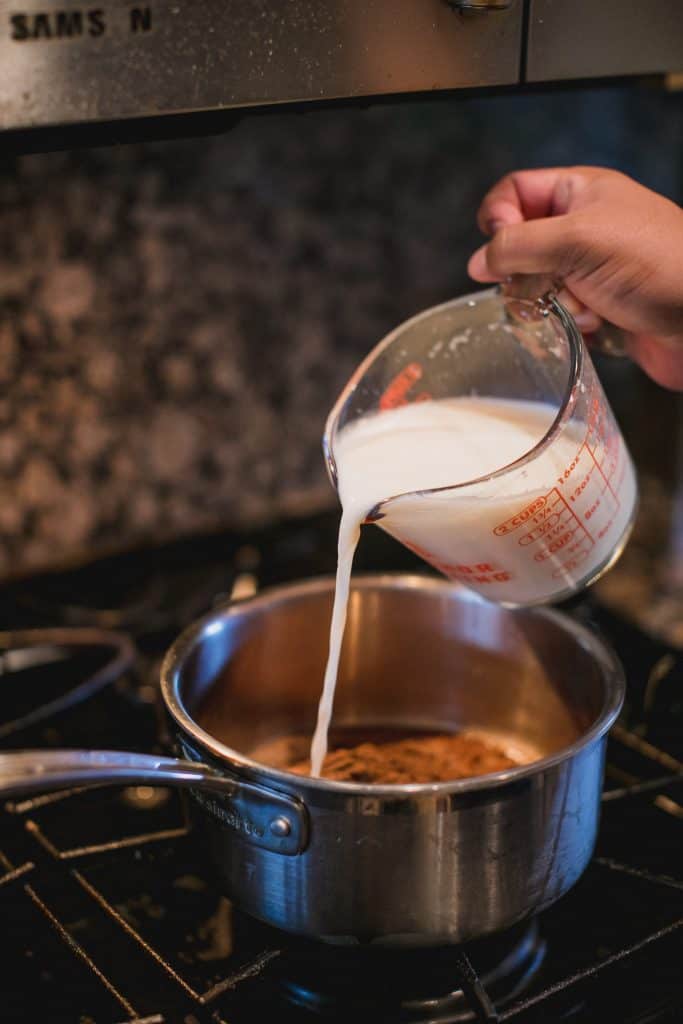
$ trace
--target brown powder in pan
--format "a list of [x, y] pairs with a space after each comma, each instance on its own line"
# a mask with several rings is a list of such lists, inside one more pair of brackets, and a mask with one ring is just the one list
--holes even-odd
[[[340, 747], [331, 751], [326, 757], [323, 768], [323, 777], [333, 780], [372, 784], [402, 784], [439, 782], [485, 774], [514, 766], [518, 764], [493, 743], [467, 733], [417, 736], [384, 743], [364, 742], [348, 748]], [[303, 775], [310, 774], [310, 760], [301, 760], [287, 766], [289, 771]]]

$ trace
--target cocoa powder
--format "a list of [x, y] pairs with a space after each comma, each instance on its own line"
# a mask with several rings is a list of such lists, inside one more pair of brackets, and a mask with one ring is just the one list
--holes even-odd
[[[322, 777], [332, 780], [372, 784], [401, 784], [442, 782], [484, 774], [515, 766], [518, 762], [513, 761], [499, 746], [468, 733], [420, 736], [383, 743], [365, 742], [348, 748], [340, 747], [329, 752], [324, 762]], [[300, 760], [288, 765], [289, 771], [302, 775], [310, 774], [310, 760]]]

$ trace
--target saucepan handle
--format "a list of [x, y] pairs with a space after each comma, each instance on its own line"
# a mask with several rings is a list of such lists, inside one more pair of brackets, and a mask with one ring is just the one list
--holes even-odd
[[100, 750], [43, 750], [39, 749], [0, 754], [0, 797], [24, 796], [69, 787], [94, 787], [109, 784], [164, 786], [189, 788], [204, 811], [232, 830], [246, 842], [278, 853], [295, 854], [304, 850], [307, 840], [307, 813], [302, 801], [295, 797], [219, 771], [200, 762], [136, 753]]

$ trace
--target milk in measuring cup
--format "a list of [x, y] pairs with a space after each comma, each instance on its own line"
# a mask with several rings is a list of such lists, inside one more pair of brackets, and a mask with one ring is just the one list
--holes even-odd
[[394, 499], [380, 508], [379, 525], [451, 577], [462, 580], [493, 599], [514, 604], [532, 604], [567, 590], [608, 562], [615, 546], [615, 537], [626, 533], [635, 500], [636, 486], [633, 468], [618, 431], [605, 431], [603, 423], [572, 424], [519, 471], [459, 490], [455, 485], [488, 476], [525, 455], [545, 437], [558, 412], [553, 406], [531, 401], [463, 397], [419, 402], [356, 420], [342, 430], [335, 441], [335, 458], [342, 513], [339, 535], [337, 578], [328, 659], [311, 754], [311, 775], [320, 776], [325, 755], [347, 609], [352, 562], [364, 519], [386, 498]]

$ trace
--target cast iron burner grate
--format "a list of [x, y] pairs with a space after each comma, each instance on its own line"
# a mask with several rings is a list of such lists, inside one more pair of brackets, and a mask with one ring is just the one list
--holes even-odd
[[[682, 714], [683, 655], [660, 646], [604, 613], [596, 619], [621, 654], [629, 675], [629, 707], [624, 722], [614, 730], [608, 750], [607, 789], [597, 854], [577, 887], [538, 920], [464, 950], [374, 951], [304, 944], [238, 914], [213, 884], [177, 793], [146, 787], [71, 790], [6, 804], [0, 810], [0, 908], [5, 936], [0, 951], [0, 1019], [9, 1024], [244, 1024], [278, 1018], [281, 1024], [300, 1024], [322, 1018], [374, 1022], [463, 1020], [553, 1024], [677, 1024], [683, 1019]], [[207, 579], [209, 563], [222, 593], [330, 570], [334, 519], [299, 524], [258, 537], [230, 539], [207, 547], [207, 575], [192, 543], [182, 556], [176, 549], [166, 571], [163, 551], [136, 557], [134, 579], [158, 581], [143, 591], [146, 600], [113, 616], [98, 614], [82, 622], [125, 626], [134, 635], [90, 631], [3, 637], [0, 748], [89, 744], [101, 747], [158, 748], [159, 725], [150, 682], [177, 609], [211, 605], [197, 578]], [[49, 601], [81, 592], [85, 576], [23, 584], [20, 604], [12, 587], [0, 594], [4, 623], [23, 628], [72, 621], [79, 604], [69, 599], [66, 611]], [[361, 569], [396, 568], [397, 549], [377, 534], [361, 555]], [[86, 575], [96, 609], [116, 608], [108, 590], [114, 563]], [[163, 602], [149, 617], [143, 612], [155, 592]], [[118, 596], [134, 597], [135, 586], [118, 586]]]
[[[379, 1007], [386, 1019], [399, 1023], [431, 1021], [435, 1024], [458, 1024], [465, 1021], [497, 1019], [494, 1006], [507, 1004], [525, 990], [542, 962], [546, 947], [535, 921], [518, 926], [503, 934], [477, 942], [468, 949], [440, 948], [416, 950], [382, 950], [353, 947], [316, 948], [311, 945], [282, 953], [275, 969], [288, 1001], [328, 1019], [341, 1020], [376, 1018]], [[477, 963], [477, 973], [473, 969], [470, 957]]]

